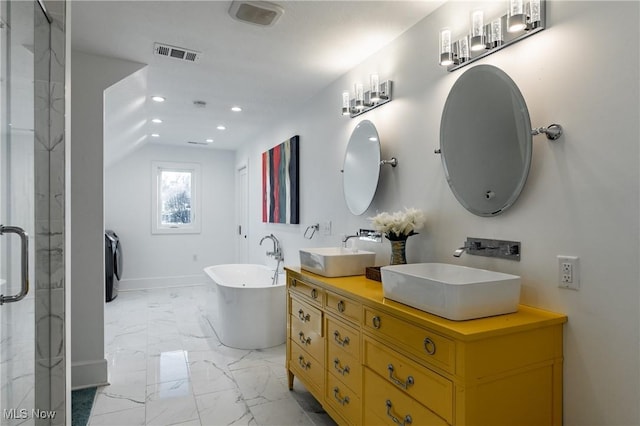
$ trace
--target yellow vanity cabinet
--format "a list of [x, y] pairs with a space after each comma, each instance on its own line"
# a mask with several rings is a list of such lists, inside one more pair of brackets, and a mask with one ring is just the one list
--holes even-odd
[[338, 415], [337, 422], [356, 426], [362, 424], [362, 403], [361, 399], [362, 389], [361, 339], [359, 320], [361, 316], [362, 304], [351, 299], [327, 290], [327, 303], [325, 316], [327, 347], [326, 365], [327, 369], [327, 385], [325, 393], [325, 402], [330, 414]]
[[288, 325], [287, 364], [290, 389], [296, 376], [318, 400], [337, 423], [348, 425], [544, 425], [560, 425], [562, 421], [562, 335], [566, 316], [521, 305], [516, 313], [468, 321], [451, 321], [383, 298], [381, 284], [363, 276], [327, 278], [293, 268], [287, 268]]

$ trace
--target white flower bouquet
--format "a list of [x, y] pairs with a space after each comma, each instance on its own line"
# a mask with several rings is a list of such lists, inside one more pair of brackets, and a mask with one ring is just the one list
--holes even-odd
[[409, 236], [417, 234], [416, 230], [421, 229], [425, 223], [425, 216], [423, 211], [413, 208], [405, 208], [404, 211], [399, 211], [392, 213], [383, 212], [370, 219], [376, 231], [383, 233], [385, 237], [391, 241], [405, 240]]

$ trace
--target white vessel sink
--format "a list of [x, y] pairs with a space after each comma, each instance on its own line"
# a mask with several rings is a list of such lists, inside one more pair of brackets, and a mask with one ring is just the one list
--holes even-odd
[[365, 268], [374, 265], [375, 259], [375, 253], [367, 251], [347, 249], [340, 247], [327, 247], [325, 248], [314, 248], [300, 249], [300, 261], [302, 269], [327, 277], [336, 277], [357, 275], [361, 275], [365, 273]]
[[413, 264], [386, 266], [381, 268], [382, 282], [384, 297], [451, 320], [465, 320], [516, 312], [518, 308], [521, 280], [519, 276], [479, 269], [443, 263], [420, 263]]

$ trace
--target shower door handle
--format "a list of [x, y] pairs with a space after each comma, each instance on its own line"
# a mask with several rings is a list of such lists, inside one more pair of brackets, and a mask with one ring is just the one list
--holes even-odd
[[14, 226], [8, 226], [0, 225], [0, 236], [6, 233], [11, 233], [18, 234], [21, 239], [21, 288], [18, 294], [11, 296], [0, 295], [0, 305], [7, 303], [21, 301], [27, 294], [29, 289], [28, 266], [28, 235], [22, 228]]

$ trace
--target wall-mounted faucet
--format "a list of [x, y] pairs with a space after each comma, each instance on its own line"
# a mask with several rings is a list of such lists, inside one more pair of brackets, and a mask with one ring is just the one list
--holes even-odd
[[502, 240], [494, 240], [468, 237], [464, 246], [455, 250], [453, 254], [454, 257], [459, 257], [465, 252], [471, 255], [475, 255], [489, 257], [496, 257], [506, 259], [519, 261], [520, 259], [521, 242]]
[[352, 238], [357, 238], [361, 236], [359, 235], [361, 234], [357, 233], [353, 235], [346, 235], [342, 238], [343, 248], [347, 248], [347, 244], [348, 240]]

